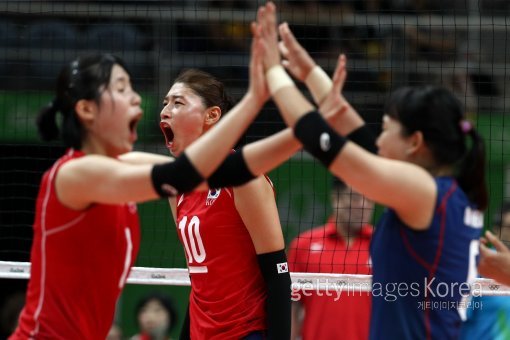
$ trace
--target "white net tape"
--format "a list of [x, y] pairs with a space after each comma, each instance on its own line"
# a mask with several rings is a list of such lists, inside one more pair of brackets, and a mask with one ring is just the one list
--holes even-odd
[[[305, 273], [297, 273], [291, 273], [292, 285], [292, 290], [313, 290], [328, 291], [367, 292], [372, 290], [371, 275], [337, 274]], [[133, 284], [166, 285], [189, 286], [190, 282], [188, 270], [184, 268], [157, 268], [133, 267], [126, 283]], [[473, 295], [480, 296], [505, 296], [510, 295], [510, 287], [497, 283], [491, 279], [478, 278], [471, 285], [471, 291]], [[30, 275], [30, 262], [16, 262], [0, 261], [0, 278], [23, 279], [28, 279]]]

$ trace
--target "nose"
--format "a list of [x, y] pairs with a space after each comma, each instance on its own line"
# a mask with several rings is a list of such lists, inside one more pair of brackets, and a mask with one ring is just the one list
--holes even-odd
[[135, 91], [133, 91], [133, 96], [132, 103], [135, 105], [139, 105], [137, 106], [141, 105], [142, 100], [140, 95]]
[[166, 105], [162, 110], [160, 114], [161, 121], [162, 120], [166, 119], [170, 119], [172, 115], [171, 114], [171, 110], [168, 109]]

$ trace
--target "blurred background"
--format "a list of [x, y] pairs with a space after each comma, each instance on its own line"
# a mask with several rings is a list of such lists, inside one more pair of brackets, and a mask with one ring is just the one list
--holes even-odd
[[[123, 57], [133, 75], [134, 87], [143, 97], [144, 118], [138, 128], [139, 139], [135, 149], [167, 154], [158, 124], [162, 100], [176, 75], [184, 68], [195, 67], [208, 71], [226, 83], [232, 97], [239, 99], [247, 88], [250, 37], [249, 24], [255, 17], [259, 1], [226, 0], [138, 1], [45, 1], [3, 0], [0, 4], [0, 261], [29, 261], [35, 200], [41, 175], [63, 151], [60, 143], [42, 143], [38, 138], [34, 121], [39, 108], [51, 100], [57, 74], [64, 64], [81, 55], [99, 52], [110, 52]], [[389, 92], [401, 86], [428, 83], [440, 84], [453, 90], [465, 105], [468, 116], [487, 140], [490, 202], [485, 224], [490, 224], [491, 213], [506, 199], [510, 199], [510, 149], [509, 26], [510, 2], [503, 0], [346, 0], [286, 1], [276, 1], [280, 21], [288, 21], [297, 38], [325, 70], [331, 75], [339, 52], [347, 53], [349, 74], [344, 94], [365, 118], [375, 133], [379, 132], [383, 106]], [[286, 241], [290, 242], [298, 233], [324, 222], [329, 214], [330, 175], [306, 154], [300, 153], [270, 174], [276, 188], [278, 204]], [[167, 201], [139, 205], [142, 228], [142, 245], [136, 266], [179, 268], [186, 266], [183, 250], [178, 241]], [[171, 297], [175, 304], [177, 325], [171, 332], [177, 338], [190, 287], [127, 285], [119, 303], [116, 319], [126, 339], [137, 332], [135, 307], [140, 298], [151, 291], [158, 290]], [[22, 305], [26, 280], [0, 279], [0, 334], [7, 335], [17, 308]], [[239, 145], [263, 138], [285, 127], [273, 105], [269, 103], [239, 142]]]

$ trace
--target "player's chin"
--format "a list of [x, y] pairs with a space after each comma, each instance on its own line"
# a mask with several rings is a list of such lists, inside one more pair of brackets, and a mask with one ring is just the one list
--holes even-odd
[[126, 141], [119, 149], [120, 149], [120, 154], [128, 153], [129, 152], [133, 151], [134, 147], [134, 142], [130, 141]]
[[169, 148], [169, 150], [172, 156], [176, 157], [180, 156], [183, 152], [183, 150], [179, 148], [174, 147], [170, 147], [172, 148]]

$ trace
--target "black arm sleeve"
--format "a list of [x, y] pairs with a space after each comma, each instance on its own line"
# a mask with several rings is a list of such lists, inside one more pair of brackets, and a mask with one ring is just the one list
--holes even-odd
[[197, 186], [204, 181], [204, 180], [190, 161], [185, 153], [184, 153], [174, 160], [175, 161], [162, 164], [154, 165], [152, 169], [151, 176], [152, 183], [155, 190], [161, 197], [165, 197], [174, 196], [178, 194], [191, 191]]
[[243, 155], [243, 149], [238, 151], [229, 155], [214, 173], [208, 178], [208, 184], [210, 188], [218, 188], [243, 185], [256, 177], [249, 170]]
[[340, 152], [348, 140], [336, 133], [320, 115], [317, 111], [312, 111], [302, 116], [296, 123], [293, 130], [296, 137], [302, 144], [305, 150], [307, 151], [321, 162], [328, 168]]
[[268, 330], [268, 339], [273, 340], [283, 340], [290, 339], [291, 323], [291, 281], [288, 269], [287, 259], [283, 249], [278, 251], [262, 254], [257, 256], [262, 275], [266, 284], [267, 290], [266, 310]]
[[376, 140], [375, 136], [365, 123], [358, 128], [347, 135], [346, 138], [362, 147], [363, 148], [368, 151], [375, 154], [377, 153]]

